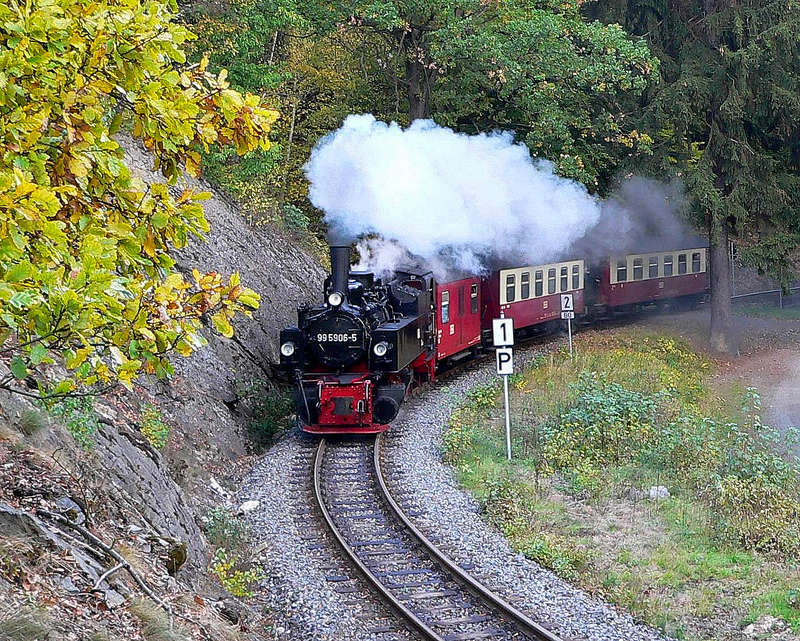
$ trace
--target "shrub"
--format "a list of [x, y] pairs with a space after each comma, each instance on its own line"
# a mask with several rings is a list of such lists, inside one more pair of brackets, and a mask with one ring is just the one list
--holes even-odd
[[209, 511], [204, 529], [207, 537], [210, 543], [215, 546], [220, 547], [224, 545], [230, 548], [235, 548], [241, 546], [247, 538], [249, 533], [249, 527], [246, 521], [238, 517], [229, 510], [224, 508], [219, 507]]
[[249, 407], [251, 419], [248, 426], [248, 431], [255, 444], [260, 447], [268, 446], [280, 431], [291, 427], [290, 418], [294, 410], [294, 402], [288, 391], [280, 388], [274, 388], [264, 381], [252, 381], [240, 387], [239, 393]]
[[310, 222], [309, 218], [305, 212], [297, 206], [290, 203], [285, 203], [282, 208], [282, 217], [285, 227], [292, 231], [299, 232], [303, 232], [307, 231]]
[[99, 428], [98, 417], [94, 411], [93, 404], [89, 397], [68, 397], [55, 402], [50, 405], [50, 412], [53, 416], [63, 420], [68, 431], [83, 450], [91, 450], [95, 444], [95, 436]]
[[216, 552], [212, 562], [211, 569], [226, 590], [236, 597], [249, 597], [253, 596], [252, 585], [265, 578], [263, 570], [258, 566], [251, 567], [245, 570], [236, 568], [237, 560], [235, 556], [229, 555], [225, 548], [219, 548]]
[[165, 422], [159, 409], [155, 405], [147, 403], [144, 407], [141, 418], [140, 425], [141, 432], [152, 446], [157, 449], [163, 449], [167, 443], [170, 429], [169, 425]]
[[800, 502], [797, 495], [761, 477], [741, 478], [730, 475], [719, 479], [707, 494], [715, 517], [715, 527], [722, 537], [747, 549], [794, 555], [800, 554]]
[[558, 469], [576, 466], [581, 461], [597, 465], [628, 462], [653, 438], [654, 422], [661, 397], [627, 390], [620, 384], [603, 380], [597, 373], [584, 371], [579, 374], [578, 381], [569, 385], [573, 398], [566, 409], [543, 429], [545, 456]]

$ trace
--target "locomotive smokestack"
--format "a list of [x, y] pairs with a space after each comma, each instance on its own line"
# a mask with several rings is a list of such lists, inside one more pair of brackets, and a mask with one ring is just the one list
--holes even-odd
[[346, 299], [348, 294], [348, 283], [350, 268], [350, 246], [330, 245], [330, 251], [331, 273], [331, 291], [341, 293]]

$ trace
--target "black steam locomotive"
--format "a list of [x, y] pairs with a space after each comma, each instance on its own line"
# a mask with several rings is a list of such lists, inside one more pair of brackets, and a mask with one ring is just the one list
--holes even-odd
[[408, 270], [396, 272], [391, 280], [384, 282], [368, 272], [350, 272], [349, 246], [330, 246], [331, 274], [324, 283], [324, 304], [299, 307], [297, 326], [283, 329], [280, 335], [280, 361], [282, 369], [294, 380], [296, 408], [304, 430], [317, 433], [370, 433], [384, 430], [396, 416], [412, 381], [432, 377], [435, 364], [435, 332], [433, 314], [434, 279], [430, 272]]

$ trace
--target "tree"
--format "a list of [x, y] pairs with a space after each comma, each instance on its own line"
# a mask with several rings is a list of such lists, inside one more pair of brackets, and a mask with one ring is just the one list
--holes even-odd
[[480, 0], [352, 0], [334, 3], [312, 1], [297, 4], [296, 11], [317, 34], [349, 33], [354, 35], [344, 44], [359, 48], [361, 57], [374, 61], [375, 81], [385, 84], [386, 93], [404, 96], [408, 121], [429, 117], [463, 131], [514, 129], [536, 155], [552, 159], [562, 175], [577, 178], [595, 189], [619, 159], [647, 147], [649, 139], [627, 125], [626, 108], [644, 90], [655, 67], [645, 44], [631, 40], [620, 27], [584, 20], [579, 11], [580, 1], [531, 0], [490, 1]]
[[[172, 370], [168, 357], [175, 352], [187, 356], [204, 342], [199, 330], [206, 316], [223, 335], [232, 335], [232, 317], [258, 307], [258, 295], [240, 284], [238, 274], [194, 273], [190, 281], [177, 271], [169, 252], [209, 229], [200, 203], [208, 195], [174, 187], [184, 167], [191, 174], [198, 175], [201, 149], [215, 143], [233, 145], [241, 153], [270, 146], [266, 136], [278, 113], [264, 107], [258, 97], [230, 90], [224, 71], [215, 76], [206, 71], [206, 61], [187, 66], [183, 47], [194, 35], [174, 22], [175, 6], [162, 0], [29, 0], [24, 4], [11, 0], [0, 5], [0, 275], [0, 356], [12, 373], [0, 379], [0, 387], [30, 394], [19, 382], [38, 382], [40, 395], [65, 395], [79, 387], [131, 381], [142, 371], [166, 377]], [[167, 182], [148, 185], [132, 176], [114, 135], [125, 122], [150, 151]], [[69, 373], [59, 381], [49, 380], [40, 367], [61, 358]]]
[[711, 344], [717, 351], [730, 353], [737, 350], [731, 330], [731, 290], [728, 240], [733, 237], [741, 243], [743, 258], [786, 283], [791, 277], [791, 261], [800, 241], [800, 12], [796, 0], [695, 0], [686, 3], [673, 0], [599, 0], [592, 13], [610, 21], [622, 20], [634, 34], [642, 34], [661, 61], [661, 81], [652, 91], [643, 110], [643, 126], [654, 133], [654, 171], [681, 173], [694, 200], [697, 220], [709, 230], [712, 283]]

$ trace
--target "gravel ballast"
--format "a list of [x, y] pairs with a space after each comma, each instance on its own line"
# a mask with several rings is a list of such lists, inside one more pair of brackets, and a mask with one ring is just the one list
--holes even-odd
[[[659, 631], [634, 623], [632, 618], [569, 584], [513, 551], [501, 534], [482, 520], [479, 507], [471, 496], [459, 488], [452, 471], [441, 459], [441, 437], [450, 415], [472, 387], [491, 381], [495, 367], [491, 360], [431, 388], [407, 402], [384, 444], [390, 487], [419, 529], [459, 564], [522, 611], [567, 639], [602, 641], [652, 641], [666, 639]], [[328, 578], [340, 560], [337, 550], [322, 550], [303, 525], [310, 519], [318, 520], [306, 511], [310, 502], [302, 483], [290, 481], [307, 460], [310, 474], [310, 450], [315, 441], [293, 429], [255, 465], [239, 495], [240, 501], [259, 500], [259, 507], [248, 514], [259, 549], [258, 559], [268, 576], [257, 598], [274, 613], [276, 639], [371, 639], [363, 613], [354, 608], [352, 594], [338, 592]], [[553, 348], [540, 346], [516, 351], [517, 369], [539, 354]]]
[[[513, 551], [504, 536], [482, 519], [479, 507], [471, 495], [459, 488], [452, 469], [441, 460], [441, 436], [451, 414], [464, 400], [465, 394], [473, 387], [490, 382], [495, 375], [493, 362], [460, 376], [409, 402], [403, 415], [395, 424], [386, 443], [386, 458], [392, 467], [391, 491], [403, 490], [401, 506], [411, 513], [411, 521], [444, 552], [481, 582], [530, 616], [566, 639], [644, 641], [668, 639], [660, 631], [636, 623], [630, 615], [618, 611], [609, 604], [570, 585], [549, 571]], [[551, 346], [526, 348], [515, 353], [517, 371], [538, 355], [553, 350]]]

